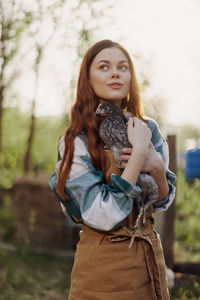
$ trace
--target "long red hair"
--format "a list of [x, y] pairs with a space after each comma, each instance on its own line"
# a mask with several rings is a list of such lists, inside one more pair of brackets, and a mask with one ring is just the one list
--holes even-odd
[[62, 197], [64, 197], [64, 190], [66, 181], [71, 168], [74, 152], [74, 139], [81, 131], [85, 133], [88, 139], [88, 150], [90, 154], [93, 165], [94, 164], [95, 168], [101, 170], [105, 174], [108, 165], [99, 135], [98, 127], [99, 128], [98, 120], [95, 117], [95, 112], [99, 103], [99, 98], [94, 92], [89, 81], [89, 75], [90, 67], [96, 55], [104, 49], [108, 48], [117, 47], [124, 53], [128, 60], [131, 76], [129, 95], [129, 99], [125, 98], [122, 101], [121, 107], [126, 110], [132, 112], [134, 116], [142, 118], [140, 103], [140, 92], [133, 64], [128, 52], [119, 44], [110, 40], [103, 40], [98, 42], [88, 49], [82, 62], [80, 69], [77, 87], [76, 101], [71, 110], [71, 117], [70, 122], [65, 131], [64, 137], [65, 145], [65, 149], [61, 161], [59, 172], [57, 187], [57, 193]]

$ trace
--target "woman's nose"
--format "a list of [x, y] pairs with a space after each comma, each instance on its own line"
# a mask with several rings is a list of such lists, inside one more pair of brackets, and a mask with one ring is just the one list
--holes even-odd
[[112, 73], [112, 78], [119, 78], [119, 73], [117, 69], [118, 68], [113, 68]]

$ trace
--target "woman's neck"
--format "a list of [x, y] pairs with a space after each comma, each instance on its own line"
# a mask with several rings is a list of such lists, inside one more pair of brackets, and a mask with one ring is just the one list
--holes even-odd
[[121, 106], [121, 100], [116, 100], [110, 99], [100, 98], [100, 103], [112, 103], [119, 107]]

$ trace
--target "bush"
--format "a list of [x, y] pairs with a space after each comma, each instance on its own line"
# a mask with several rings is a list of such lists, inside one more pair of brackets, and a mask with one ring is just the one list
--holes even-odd
[[199, 220], [200, 218], [200, 181], [196, 180], [192, 185], [186, 182], [184, 174], [181, 170], [178, 173], [177, 186], [176, 209], [176, 223], [175, 227], [176, 231], [176, 241], [175, 248], [177, 255], [177, 260], [190, 261], [200, 261], [200, 238], [199, 240], [200, 232]]

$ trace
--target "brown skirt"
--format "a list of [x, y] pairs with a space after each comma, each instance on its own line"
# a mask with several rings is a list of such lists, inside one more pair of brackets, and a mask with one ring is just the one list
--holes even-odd
[[[142, 235], [138, 233], [131, 248], [129, 248], [130, 238], [130, 234], [124, 225], [120, 230], [111, 232], [103, 232], [95, 230], [83, 224], [83, 229], [80, 233], [80, 240], [77, 246], [73, 268], [71, 276], [71, 284], [69, 300], [139, 300], [143, 299], [148, 300], [170, 300], [168, 291], [165, 265], [161, 243], [158, 234], [147, 224]], [[152, 218], [147, 221], [152, 222]]]
[[[152, 216], [152, 206], [148, 210], [145, 225], [140, 224], [141, 233], [138, 233], [131, 248], [129, 248], [131, 237], [131, 229], [134, 226], [137, 215], [135, 206], [133, 208], [132, 213], [126, 218], [122, 227], [117, 231], [106, 232], [95, 230], [85, 225], [80, 233], [80, 240], [77, 246], [73, 268], [71, 276], [71, 284], [69, 300], [169, 300], [169, 294], [167, 285], [166, 268], [159, 236], [154, 230], [154, 220]], [[120, 172], [115, 163], [111, 151], [104, 151], [110, 161], [110, 167], [106, 174], [107, 182], [109, 182], [110, 174], [113, 173], [120, 175]]]

